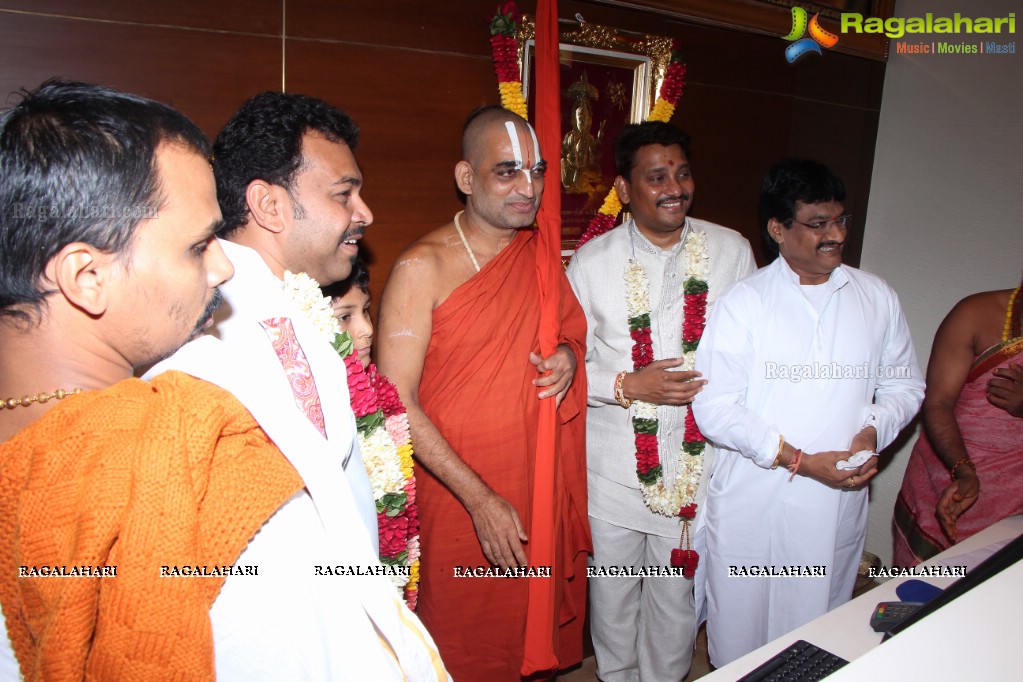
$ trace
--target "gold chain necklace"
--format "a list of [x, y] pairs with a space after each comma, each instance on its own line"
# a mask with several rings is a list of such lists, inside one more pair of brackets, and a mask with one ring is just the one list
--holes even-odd
[[9, 398], [0, 402], [0, 410], [6, 409], [10, 410], [20, 406], [26, 407], [34, 403], [44, 404], [52, 399], [61, 400], [68, 396], [78, 394], [82, 392], [82, 388], [75, 388], [70, 390], [58, 389], [49, 393], [45, 392], [41, 392], [31, 396], [25, 396], [21, 398]]

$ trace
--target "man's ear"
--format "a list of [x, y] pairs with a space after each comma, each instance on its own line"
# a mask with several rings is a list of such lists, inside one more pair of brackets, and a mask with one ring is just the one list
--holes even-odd
[[618, 175], [614, 181], [614, 186], [617, 192], [619, 200], [623, 204], [629, 204], [629, 186], [627, 181], [622, 176]]
[[465, 195], [472, 195], [472, 186], [474, 178], [474, 172], [471, 165], [468, 161], [462, 160], [456, 164], [454, 171], [454, 175], [458, 189]]
[[768, 232], [772, 239], [779, 245], [784, 242], [785, 227], [781, 222], [774, 218], [770, 218], [767, 225]]
[[291, 200], [286, 190], [282, 187], [271, 184], [259, 178], [250, 182], [246, 189], [245, 196], [248, 209], [253, 221], [262, 228], [274, 233], [282, 233], [286, 225], [286, 217], [292, 214]]
[[105, 253], [90, 245], [80, 242], [74, 242], [63, 247], [49, 262], [44, 270], [44, 287], [55, 287], [74, 306], [95, 317], [102, 315], [107, 309], [114, 291], [111, 286], [115, 278], [114, 267], [124, 268], [123, 264], [118, 262], [118, 254]]

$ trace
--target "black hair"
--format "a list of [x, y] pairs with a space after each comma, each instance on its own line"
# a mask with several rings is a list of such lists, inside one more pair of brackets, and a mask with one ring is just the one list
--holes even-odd
[[350, 292], [354, 287], [369, 295], [369, 271], [367, 265], [362, 259], [357, 257], [353, 261], [351, 273], [347, 279], [325, 286], [321, 286], [321, 291], [324, 296], [331, 299], [342, 298]]
[[847, 196], [843, 182], [824, 165], [812, 160], [792, 158], [786, 158], [775, 164], [764, 177], [760, 192], [759, 217], [766, 251], [772, 259], [779, 254], [778, 245], [768, 232], [768, 223], [773, 218], [789, 229], [795, 216], [797, 201], [810, 204], [834, 201], [843, 202]]
[[256, 178], [284, 188], [290, 193], [294, 177], [302, 162], [302, 139], [307, 132], [318, 132], [332, 142], [342, 142], [354, 151], [358, 143], [359, 128], [349, 115], [319, 99], [294, 93], [266, 92], [247, 100], [215, 139], [213, 165], [217, 186], [217, 194], [224, 222], [217, 235], [225, 238], [248, 221], [246, 193], [249, 184]]
[[641, 147], [654, 144], [666, 146], [678, 145], [688, 160], [690, 156], [690, 149], [691, 139], [688, 134], [674, 126], [661, 122], [650, 121], [642, 123], [626, 125], [615, 140], [614, 148], [616, 169], [617, 174], [627, 181], [631, 183], [631, 173], [635, 166], [636, 154]]
[[128, 255], [136, 228], [143, 219], [155, 217], [163, 201], [156, 159], [157, 149], [162, 142], [176, 142], [208, 158], [209, 142], [201, 130], [183, 114], [166, 105], [141, 97], [94, 85], [51, 78], [32, 92], [21, 91], [22, 101], [0, 115], [0, 314], [28, 321], [39, 312], [51, 291], [40, 287], [46, 265], [66, 245], [81, 241], [105, 252]]

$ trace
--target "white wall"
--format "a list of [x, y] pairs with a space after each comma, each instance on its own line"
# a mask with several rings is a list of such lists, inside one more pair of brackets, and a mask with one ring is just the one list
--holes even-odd
[[[899, 294], [913, 336], [922, 370], [926, 368], [934, 333], [947, 312], [960, 298], [975, 292], [1017, 286], [1023, 265], [1023, 4], [1016, 0], [955, 1], [943, 0], [897, 0], [895, 16], [950, 16], [957, 11], [968, 17], [1003, 17], [1016, 12], [1017, 33], [993, 38], [1000, 42], [1017, 41], [1017, 54], [917, 55], [897, 54], [893, 39], [885, 80], [861, 267], [885, 278]], [[892, 511], [916, 433], [872, 483], [867, 548], [890, 566]], [[977, 43], [976, 37], [945, 38]]]

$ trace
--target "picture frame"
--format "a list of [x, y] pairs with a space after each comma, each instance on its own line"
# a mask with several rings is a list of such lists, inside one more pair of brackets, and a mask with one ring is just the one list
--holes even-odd
[[[548, 167], [546, 188], [550, 192], [556, 182], [562, 194], [562, 260], [570, 258], [581, 236], [611, 188], [615, 177], [613, 142], [624, 125], [644, 121], [655, 101], [672, 56], [672, 40], [668, 37], [626, 32], [592, 23], [572, 21], [567, 29], [559, 32], [559, 49], [561, 66], [562, 160], [560, 167]], [[520, 71], [530, 119], [534, 118], [534, 98], [530, 97], [535, 46], [533, 17], [524, 14], [517, 32]]]

